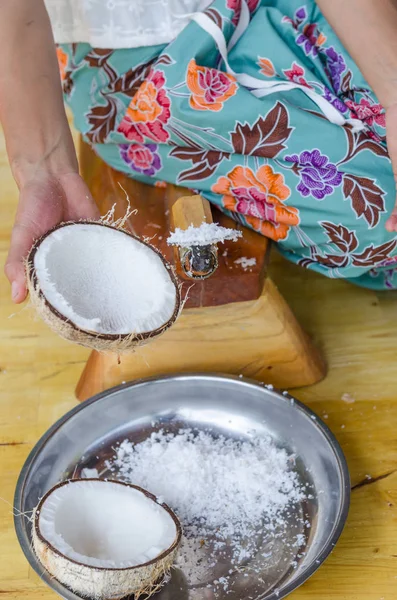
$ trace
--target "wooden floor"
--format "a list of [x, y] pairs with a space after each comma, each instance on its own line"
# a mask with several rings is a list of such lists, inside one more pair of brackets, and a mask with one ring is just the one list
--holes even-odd
[[[290, 597], [296, 600], [395, 600], [397, 596], [397, 295], [393, 293], [378, 294], [302, 271], [274, 256], [271, 269], [272, 276], [302, 323], [324, 350], [330, 369], [325, 381], [309, 389], [296, 391], [296, 396], [324, 418], [339, 440], [348, 459], [353, 486], [351, 510], [346, 528], [333, 554], [316, 574]], [[0, 519], [0, 596], [2, 600], [21, 599], [44, 600], [56, 597], [30, 569], [19, 547], [14, 533], [11, 504], [18, 474], [32, 446], [52, 423], [75, 404], [74, 388], [89, 353], [58, 338], [37, 321], [29, 308], [14, 308], [10, 301], [8, 284], [1, 274], [0, 279], [0, 459]], [[18, 195], [6, 163], [4, 141], [0, 135], [0, 264], [4, 263]]]

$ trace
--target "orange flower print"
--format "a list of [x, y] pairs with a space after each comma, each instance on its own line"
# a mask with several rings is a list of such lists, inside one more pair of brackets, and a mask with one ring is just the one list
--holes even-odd
[[327, 37], [323, 34], [320, 32], [317, 39], [317, 46], [322, 46], [327, 41]]
[[148, 78], [141, 84], [138, 90], [132, 99], [125, 115], [118, 128], [118, 131], [124, 134], [127, 139], [142, 143], [145, 136], [157, 142], [166, 142], [170, 136], [165, 127], [171, 115], [170, 109], [171, 103], [164, 88], [165, 82], [165, 77], [161, 71], [152, 71]]
[[57, 47], [56, 52], [58, 60], [59, 68], [62, 83], [64, 81], [66, 77], [66, 70], [68, 62], [68, 58], [67, 54], [61, 49], [63, 48]]
[[259, 56], [258, 63], [258, 64], [260, 68], [260, 72], [267, 77], [272, 77], [276, 74], [274, 66], [271, 60], [267, 58], [260, 58]]
[[236, 166], [226, 177], [220, 177], [212, 187], [213, 192], [223, 195], [222, 201], [225, 208], [244, 215], [247, 222], [251, 227], [265, 236], [276, 241], [283, 240], [287, 238], [290, 227], [298, 225], [300, 221], [298, 209], [282, 204], [290, 195], [290, 190], [284, 183], [284, 176], [274, 172], [270, 166], [266, 165], [259, 168], [255, 174], [249, 167]]
[[157, 101], [157, 88], [151, 80], [143, 82], [127, 110], [127, 114], [133, 122], [150, 122], [155, 121], [157, 117], [161, 114], [162, 108]]
[[216, 69], [212, 68], [198, 66], [193, 58], [188, 65], [187, 76], [187, 85], [191, 93], [190, 100], [190, 107], [196, 110], [201, 110], [220, 111], [223, 107], [224, 102], [236, 94], [237, 88], [237, 84], [234, 77]]

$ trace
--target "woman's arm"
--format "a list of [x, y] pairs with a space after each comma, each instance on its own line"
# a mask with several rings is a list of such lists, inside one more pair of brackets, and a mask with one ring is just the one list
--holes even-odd
[[[317, 4], [361, 70], [366, 79], [373, 89], [386, 110], [387, 139], [389, 152], [392, 162], [396, 180], [397, 182], [397, 0], [317, 0]], [[386, 225], [388, 231], [397, 231], [397, 203]]]
[[88, 190], [78, 174], [78, 166], [72, 138], [64, 108], [56, 52], [50, 24], [43, 0], [0, 0], [0, 118], [4, 131], [11, 169], [20, 191], [20, 200], [5, 271], [12, 285], [13, 301], [22, 302], [26, 295], [23, 261], [34, 240], [62, 220], [97, 217], [97, 211]]
[[1, 42], [0, 63], [0, 116], [5, 134], [11, 168], [18, 184], [22, 186], [32, 177], [39, 166], [46, 166], [56, 169], [63, 163], [66, 170], [77, 169], [77, 164], [73, 144], [64, 109], [57, 61], [50, 23], [42, 0], [1, 0], [0, 5], [0, 38]]

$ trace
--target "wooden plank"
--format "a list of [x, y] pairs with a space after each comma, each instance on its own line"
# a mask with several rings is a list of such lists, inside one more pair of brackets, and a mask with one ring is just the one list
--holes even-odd
[[[191, 285], [196, 280], [212, 276], [217, 269], [219, 262], [217, 245], [210, 248], [199, 248], [200, 256], [200, 260], [194, 259], [194, 252], [192, 248], [186, 249], [176, 246], [174, 248], [174, 259], [179, 279], [188, 281]], [[204, 224], [213, 224], [211, 204], [199, 195], [191, 195], [178, 198], [171, 208], [171, 222], [172, 230], [180, 230], [184, 231], [188, 230], [191, 226], [199, 228]]]
[[132, 380], [159, 374], [182, 372], [219, 372], [245, 376], [270, 383], [278, 387], [302, 386], [322, 378], [325, 372], [322, 359], [298, 324], [287, 305], [271, 281], [267, 279], [262, 295], [258, 300], [183, 311], [176, 324], [161, 337], [147, 345], [137, 349], [133, 354], [118, 356], [94, 352], [91, 356], [76, 390], [79, 399], [84, 400], [125, 380]]
[[172, 226], [186, 231], [190, 226], [199, 227], [203, 223], [213, 223], [211, 208], [209, 202], [198, 195], [193, 195], [191, 196], [181, 197], [175, 202], [172, 208]]

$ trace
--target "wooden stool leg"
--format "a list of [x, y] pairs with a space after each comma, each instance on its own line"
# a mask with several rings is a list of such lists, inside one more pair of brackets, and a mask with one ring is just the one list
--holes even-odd
[[323, 360], [299, 325], [285, 301], [271, 280], [267, 278], [262, 294], [258, 300], [217, 306], [185, 310], [175, 325], [161, 337], [147, 346], [137, 349], [134, 354], [122, 356], [119, 364], [117, 356], [92, 352], [76, 390], [77, 396], [81, 401], [122, 382], [150, 376], [181, 372], [219, 372], [229, 374], [241, 374], [283, 388], [299, 387], [314, 384], [324, 377], [326, 370]]

